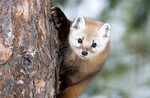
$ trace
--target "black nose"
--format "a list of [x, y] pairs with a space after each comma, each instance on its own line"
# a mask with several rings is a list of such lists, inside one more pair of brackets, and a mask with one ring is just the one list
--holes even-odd
[[86, 51], [82, 51], [82, 55], [85, 56], [89, 55], [88, 54]]

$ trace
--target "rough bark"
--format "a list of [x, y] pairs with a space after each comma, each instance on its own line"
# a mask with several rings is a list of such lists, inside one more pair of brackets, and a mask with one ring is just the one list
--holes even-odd
[[48, 0], [0, 0], [0, 97], [3, 98], [54, 98], [55, 92], [56, 94], [55, 87], [55, 69], [59, 62], [58, 61], [57, 50], [58, 52], [57, 37], [53, 24], [49, 22], [50, 16], [50, 8], [53, 4], [54, 1]]

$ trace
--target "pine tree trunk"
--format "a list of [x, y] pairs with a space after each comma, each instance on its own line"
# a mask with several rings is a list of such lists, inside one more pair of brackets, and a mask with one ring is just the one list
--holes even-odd
[[59, 59], [57, 53], [58, 49], [57, 40], [57, 36], [56, 31], [53, 25], [53, 23], [49, 22], [50, 18], [51, 18], [50, 13], [50, 7], [53, 6], [54, 0], [0, 0], [0, 98], [53, 98], [56, 93], [55, 86], [56, 79], [55, 78], [56, 74], [55, 73], [56, 64], [57, 66], [59, 63]]

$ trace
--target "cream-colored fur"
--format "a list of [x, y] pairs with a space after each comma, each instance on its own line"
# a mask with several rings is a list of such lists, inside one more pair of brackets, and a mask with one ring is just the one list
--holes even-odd
[[[110, 39], [110, 25], [108, 23], [104, 24], [101, 22], [91, 19], [86, 18], [85, 20], [82, 16], [80, 16], [75, 19], [75, 20], [72, 24], [70, 30], [69, 39], [69, 43], [71, 47], [79, 57], [84, 58], [88, 58], [96, 55], [103, 51], [103, 50], [106, 46]], [[88, 55], [83, 57], [81, 53], [83, 51], [87, 51], [88, 53]], [[77, 42], [79, 38], [83, 39], [83, 42], [81, 44]], [[92, 44], [93, 42], [97, 44], [98, 45], [94, 48], [92, 48]]]

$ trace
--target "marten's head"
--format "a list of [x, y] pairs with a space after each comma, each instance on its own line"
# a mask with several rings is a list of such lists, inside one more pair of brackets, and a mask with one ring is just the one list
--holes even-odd
[[91, 19], [81, 17], [83, 16], [78, 16], [74, 21], [71, 26], [70, 29], [69, 39], [69, 43], [71, 47], [79, 57], [86, 59], [99, 54], [103, 51], [108, 44], [110, 40], [110, 25], [108, 23], [102, 24], [104, 23]]

